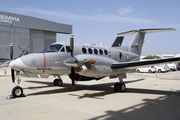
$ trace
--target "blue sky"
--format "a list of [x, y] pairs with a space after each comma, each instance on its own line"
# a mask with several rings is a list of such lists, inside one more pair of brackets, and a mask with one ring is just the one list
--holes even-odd
[[[60, 23], [68, 24], [73, 25], [73, 33], [75, 37], [75, 41], [78, 43], [89, 43], [93, 44], [95, 43], [99, 44], [103, 41], [103, 46], [111, 46], [111, 45], [117, 36], [117, 33], [123, 32], [136, 29], [164, 28], [175, 28], [176, 31], [153, 33], [146, 34], [145, 39], [149, 41], [145, 43], [143, 48], [142, 55], [165, 54], [175, 54], [180, 53], [180, 17], [180, 6], [179, 8], [180, 2], [179, 0], [63, 0], [50, 0], [52, 1], [36, 0], [27, 1], [23, 0], [1, 0], [0, 11], [10, 12], [20, 14], [41, 18]], [[57, 34], [57, 41], [67, 41], [70, 35]], [[124, 46], [128, 45], [130, 41], [133, 36], [129, 35], [130, 36], [125, 36], [123, 43]]]

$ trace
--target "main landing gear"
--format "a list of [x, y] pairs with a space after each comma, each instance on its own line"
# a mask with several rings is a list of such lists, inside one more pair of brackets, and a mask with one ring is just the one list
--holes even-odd
[[54, 86], [62, 86], [63, 85], [63, 81], [60, 79], [55, 79], [53, 82]]
[[126, 86], [123, 81], [124, 80], [120, 79], [119, 82], [115, 83], [114, 86], [114, 91], [117, 92], [125, 92], [126, 90]]
[[63, 81], [61, 79], [59, 75], [57, 80], [56, 78], [53, 82], [54, 86], [62, 86], [63, 85]]

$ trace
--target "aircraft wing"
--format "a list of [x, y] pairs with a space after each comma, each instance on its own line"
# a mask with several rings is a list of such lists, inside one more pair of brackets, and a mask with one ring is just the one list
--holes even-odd
[[174, 58], [160, 59], [153, 60], [143, 61], [128, 62], [124, 62], [117, 64], [113, 64], [112, 63], [111, 68], [116, 69], [134, 69], [140, 67], [146, 66], [150, 66], [162, 64], [169, 64], [171, 62], [180, 62], [180, 57], [176, 57]]
[[9, 67], [5, 64], [1, 64], [0, 67], [0, 68], [3, 67]]

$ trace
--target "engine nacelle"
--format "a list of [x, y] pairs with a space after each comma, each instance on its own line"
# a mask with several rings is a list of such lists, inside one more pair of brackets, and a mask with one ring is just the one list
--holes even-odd
[[[111, 65], [115, 63], [116, 63], [118, 62], [110, 58], [101, 56], [93, 55], [79, 55], [74, 57], [76, 57], [76, 63], [78, 66], [81, 65], [81, 71], [78, 72], [78, 74], [83, 75], [87, 77], [90, 76], [90, 77], [101, 78], [105, 76], [107, 76], [113, 74], [113, 70], [111, 69]], [[84, 61], [88, 61], [89, 60], [95, 60], [91, 63], [92, 62], [87, 63], [89, 62], [84, 63]]]

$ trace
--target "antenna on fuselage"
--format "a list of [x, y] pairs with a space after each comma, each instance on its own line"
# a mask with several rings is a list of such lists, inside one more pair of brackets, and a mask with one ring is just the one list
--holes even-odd
[[67, 41], [68, 44], [70, 41], [70, 37]]
[[101, 42], [100, 45], [101, 48], [103, 46], [103, 42]]

